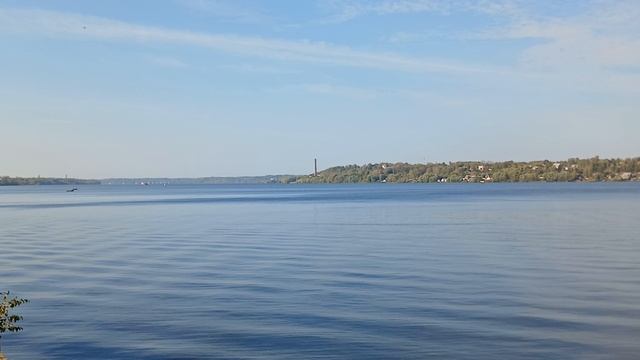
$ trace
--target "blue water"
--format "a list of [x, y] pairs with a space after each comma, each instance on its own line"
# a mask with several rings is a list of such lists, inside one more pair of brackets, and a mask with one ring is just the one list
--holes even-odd
[[24, 332], [3, 336], [3, 351], [9, 360], [60, 359], [441, 359], [637, 359], [640, 355], [640, 183], [614, 184], [358, 185], [277, 186], [81, 186], [77, 193], [66, 193], [64, 186], [0, 187], [0, 288], [32, 300], [21, 308]]

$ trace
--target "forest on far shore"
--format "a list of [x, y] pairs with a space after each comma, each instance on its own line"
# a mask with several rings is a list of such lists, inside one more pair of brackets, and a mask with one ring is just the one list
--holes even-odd
[[500, 162], [478, 162], [480, 161], [419, 164], [397, 163], [384, 163], [360, 165], [352, 165], [332, 167], [321, 171], [315, 177], [313, 174], [299, 177], [290, 177], [282, 180], [289, 183], [368, 183], [377, 182], [400, 183], [468, 182], [473, 183], [496, 182], [562, 182], [585, 181], [591, 182], [604, 181], [640, 181], [640, 157], [623, 159], [601, 159], [597, 156], [589, 159], [572, 158], [565, 161], [553, 161], [545, 160], [541, 161], [519, 162], [510, 161]]
[[21, 185], [79, 185], [96, 184], [100, 184], [100, 181], [96, 180], [89, 180], [69, 178], [60, 178], [38, 177], [16, 177], [0, 176], [0, 186]]
[[43, 185], [134, 184], [152, 185], [185, 184], [217, 184], [314, 183], [456, 183], [464, 182], [473, 183], [500, 182], [565, 182], [584, 181], [588, 182], [611, 181], [640, 181], [640, 157], [623, 159], [602, 159], [595, 157], [588, 159], [571, 158], [565, 161], [541, 161], [519, 162], [510, 161], [500, 162], [485, 162], [477, 161], [417, 164], [401, 163], [383, 163], [359, 165], [336, 166], [320, 171], [317, 175], [276, 175], [233, 177], [173, 178], [132, 178], [92, 180], [71, 178], [25, 177], [16, 177], [0, 176], [0, 185]]

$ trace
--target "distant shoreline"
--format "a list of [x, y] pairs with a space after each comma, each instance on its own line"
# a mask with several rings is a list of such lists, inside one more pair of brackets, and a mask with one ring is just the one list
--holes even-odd
[[502, 162], [483, 162], [477, 161], [421, 164], [395, 163], [385, 163], [339, 166], [326, 169], [315, 174], [305, 175], [278, 175], [223, 177], [180, 178], [125, 178], [91, 179], [36, 177], [0, 177], [0, 186], [31, 185], [180, 185], [233, 184], [277, 184], [352, 183], [495, 183], [526, 182], [613, 182], [640, 181], [640, 157], [623, 159], [602, 159], [595, 157], [588, 159], [580, 159], [574, 158], [563, 161], [541, 161], [519, 162], [508, 161]]
[[97, 185], [102, 184], [100, 180], [65, 178], [37, 177], [16, 177], [0, 176], [0, 186], [10, 186], [33, 185]]

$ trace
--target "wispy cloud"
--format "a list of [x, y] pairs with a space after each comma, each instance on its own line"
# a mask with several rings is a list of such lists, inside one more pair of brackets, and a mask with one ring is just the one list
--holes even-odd
[[370, 1], [348, 0], [330, 0], [323, 3], [324, 6], [334, 13], [327, 18], [323, 20], [328, 23], [348, 21], [364, 15], [370, 14], [383, 15], [401, 13], [424, 12], [442, 12], [447, 11], [448, 6], [445, 2], [436, 0], [412, 0], [414, 1], [400, 0]]
[[554, 8], [554, 3], [534, 7], [531, 3], [509, 0], [499, 2], [454, 0], [443, 4], [436, 0], [385, 0], [380, 2], [367, 3], [357, 8], [363, 12], [372, 12], [378, 14], [389, 14], [403, 12], [459, 12], [470, 11], [486, 15], [497, 24], [487, 28], [476, 29], [473, 33], [455, 32], [441, 32], [432, 29], [424, 32], [397, 32], [386, 38], [390, 43], [424, 42], [434, 38], [447, 38], [465, 41], [492, 41], [494, 46], [499, 46], [502, 41], [520, 41], [524, 45], [513, 65], [514, 73], [553, 77], [547, 81], [575, 81], [580, 78], [582, 85], [577, 82], [573, 85], [586, 88], [616, 89], [637, 92], [637, 83], [640, 79], [634, 70], [640, 67], [640, 2], [633, 0], [622, 0], [618, 1], [604, 0], [585, 2], [580, 7], [574, 6], [569, 14]]
[[516, 0], [495, 0], [491, 1], [485, 0], [325, 0], [321, 2], [321, 6], [333, 13], [322, 22], [331, 23], [335, 23], [348, 21], [366, 15], [376, 15], [381, 16], [385, 15], [426, 13], [447, 14], [458, 12], [470, 12], [481, 13], [491, 15], [508, 15], [512, 16], [518, 13], [520, 9]]
[[237, 72], [242, 73], [270, 74], [297, 74], [301, 71], [287, 67], [289, 68], [247, 63], [239, 63], [241, 64], [236, 64], [220, 66], [220, 68]]
[[529, 68], [545, 70], [572, 70], [583, 71], [587, 68], [599, 71], [604, 71], [618, 67], [638, 66], [640, 61], [640, 3], [636, 1], [596, 2], [585, 13], [564, 17], [519, 17], [507, 25], [491, 29], [471, 35], [470, 38], [502, 40], [538, 39], [542, 42], [530, 46], [521, 53], [520, 64]]
[[413, 72], [476, 73], [491, 73], [499, 70], [485, 67], [479, 67], [453, 61], [434, 60], [389, 53], [360, 50], [345, 46], [341, 46], [323, 42], [296, 41], [256, 37], [196, 32], [140, 25], [106, 18], [45, 10], [0, 8], [0, 31], [15, 31], [51, 37], [58, 37], [144, 43], [165, 43], [208, 48], [237, 55], [319, 64]]
[[200, 14], [211, 16], [228, 21], [243, 23], [262, 23], [271, 21], [271, 17], [263, 12], [256, 9], [241, 5], [239, 2], [226, 0], [176, 0], [177, 3]]
[[334, 97], [352, 100], [363, 101], [373, 101], [377, 102], [385, 99], [408, 100], [426, 106], [454, 107], [471, 106], [479, 106], [477, 98], [467, 96], [463, 97], [452, 94], [445, 94], [423, 89], [399, 88], [388, 88], [356, 86], [336, 83], [332, 82], [322, 82], [320, 83], [312, 83], [292, 84], [270, 89], [266, 91], [276, 93], [297, 92], [303, 92], [313, 95]]
[[427, 41], [435, 39], [458, 38], [462, 36], [458, 33], [453, 33], [449, 31], [427, 30], [429, 31], [415, 32], [410, 32], [400, 31], [384, 37], [381, 40], [394, 44], [411, 44], [427, 42]]

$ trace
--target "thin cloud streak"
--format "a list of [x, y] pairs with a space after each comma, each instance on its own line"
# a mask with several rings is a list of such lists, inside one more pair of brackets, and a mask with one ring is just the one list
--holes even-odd
[[177, 0], [177, 3], [198, 14], [232, 22], [252, 24], [271, 22], [273, 22], [269, 16], [263, 13], [253, 9], [239, 6], [237, 1], [213, 0]]
[[514, 0], [496, 0], [492, 1], [482, 0], [380, 0], [376, 1], [370, 0], [328, 0], [323, 3], [326, 8], [332, 9], [335, 12], [327, 18], [323, 19], [320, 23], [337, 23], [349, 21], [359, 17], [371, 14], [380, 16], [400, 14], [434, 13], [439, 14], [449, 14], [457, 12], [470, 12], [495, 16], [508, 16], [512, 17], [522, 13], [518, 2]]
[[204, 33], [147, 26], [99, 17], [52, 11], [29, 9], [14, 9], [0, 8], [0, 32], [18, 32], [55, 37], [64, 37], [129, 42], [150, 42], [176, 44], [208, 48], [238, 55], [320, 64], [411, 72], [464, 74], [477, 73], [497, 73], [499, 69], [471, 66], [450, 61], [438, 61], [387, 53], [357, 50], [346, 46], [340, 46], [324, 42], [294, 41], [243, 36]]

